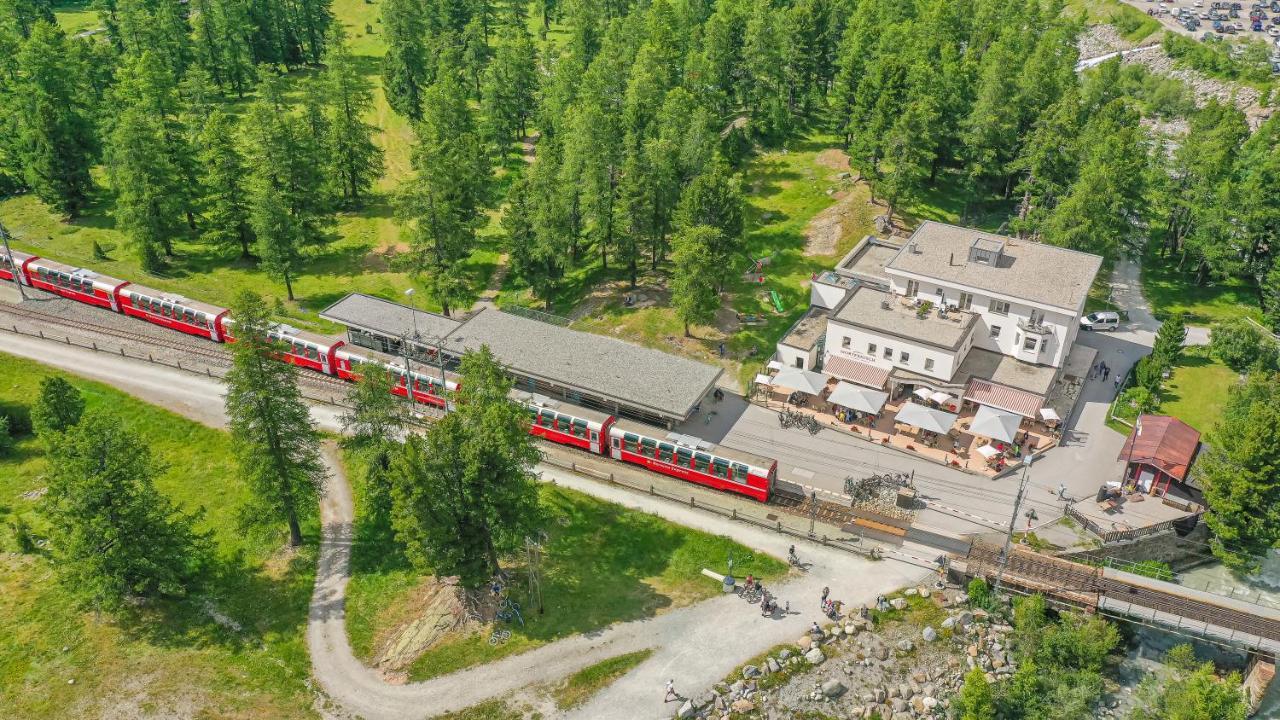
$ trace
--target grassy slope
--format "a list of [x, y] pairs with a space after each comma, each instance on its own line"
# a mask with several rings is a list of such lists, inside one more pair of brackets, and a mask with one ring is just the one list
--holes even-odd
[[[774, 578], [786, 573], [785, 565], [724, 538], [689, 529], [563, 488], [543, 486], [543, 500], [552, 515], [541, 573], [546, 613], [538, 616], [524, 593], [519, 565], [512, 592], [525, 611], [526, 627], [513, 626], [513, 639], [497, 648], [487, 645], [487, 635], [455, 638], [430, 649], [410, 667], [411, 679], [425, 679], [534, 648], [556, 639], [605, 627], [611, 623], [651, 617], [665, 610], [714, 596], [721, 589], [699, 573], [703, 567], [722, 568], [731, 551], [735, 561], [735, 573]], [[387, 552], [386, 531], [358, 521], [347, 603], [347, 628], [356, 655], [367, 661], [372, 658], [378, 637], [406, 620], [411, 597], [422, 581], [397, 552]], [[354, 467], [350, 473], [360, 508], [361, 484]]]
[[1087, 24], [1107, 23], [1116, 26], [1126, 40], [1139, 45], [1145, 40], [1157, 38], [1162, 30], [1162, 25], [1158, 20], [1147, 15], [1142, 11], [1118, 0], [1067, 0], [1064, 12], [1084, 19]]
[[1261, 316], [1255, 287], [1245, 279], [1235, 278], [1214, 281], [1212, 285], [1198, 286], [1193, 284], [1194, 278], [1190, 273], [1178, 272], [1176, 259], [1164, 260], [1149, 252], [1143, 263], [1141, 278], [1144, 294], [1158, 318], [1181, 311], [1191, 324], [1207, 324], [1240, 317], [1252, 317], [1260, 320]]
[[1228, 390], [1238, 382], [1237, 374], [1221, 363], [1208, 357], [1206, 348], [1188, 348], [1169, 380], [1165, 384], [1159, 412], [1178, 418], [1205, 434], [1212, 429], [1220, 417], [1227, 398]]
[[[29, 719], [116, 716], [112, 710], [146, 707], [184, 717], [289, 718], [311, 717], [311, 697], [305, 685], [310, 672], [303, 635], [314, 570], [314, 552], [310, 547], [291, 557], [277, 553], [279, 536], [239, 532], [235, 516], [248, 497], [248, 489], [236, 479], [226, 434], [188, 421], [99, 384], [72, 378], [91, 407], [110, 407], [122, 424], [142, 434], [167, 469], [157, 480], [157, 487], [188, 509], [205, 506], [203, 527], [213, 531], [220, 559], [200, 598], [243, 626], [241, 633], [227, 630], [212, 621], [195, 600], [152, 608], [129, 624], [113, 624], [76, 609], [66, 591], [56, 584], [44, 555], [0, 554], [0, 717]], [[7, 526], [13, 513], [20, 513], [41, 534], [39, 503], [22, 495], [44, 486], [45, 460], [39, 442], [30, 438], [21, 441], [17, 457], [0, 461], [0, 526]], [[26, 402], [35, 392], [40, 379], [57, 371], [0, 353], [0, 402]], [[7, 532], [0, 531], [0, 548], [14, 550]]]
[[[285, 305], [284, 313], [302, 321], [315, 322], [317, 312], [349, 292], [365, 292], [404, 301], [403, 291], [415, 284], [405, 273], [391, 269], [390, 260], [401, 246], [398, 227], [391, 216], [391, 192], [409, 172], [410, 130], [405, 120], [391, 111], [381, 91], [378, 60], [386, 49], [379, 33], [379, 4], [362, 0], [336, 0], [332, 9], [347, 28], [354, 53], [374, 87], [375, 105], [368, 120], [380, 130], [374, 139], [386, 152], [386, 169], [372, 196], [359, 211], [340, 214], [334, 232], [335, 240], [323, 248], [315, 248], [293, 286], [299, 302]], [[15, 237], [14, 248], [44, 254], [67, 263], [91, 267], [106, 273], [225, 306], [240, 289], [249, 288], [284, 301], [284, 286], [228, 252], [209, 247], [192, 238], [180, 238], [176, 244], [177, 257], [161, 278], [142, 273], [123, 234], [113, 226], [111, 193], [104, 188], [83, 216], [68, 224], [31, 196], [0, 200], [0, 214]], [[497, 263], [498, 253], [487, 240], [468, 263], [469, 284], [477, 291], [485, 286]], [[100, 25], [95, 11], [86, 10], [84, 4], [69, 4], [58, 11], [59, 22], [72, 31]], [[110, 250], [110, 261], [93, 260], [91, 248], [93, 241]], [[424, 293], [418, 292], [415, 303], [434, 309]], [[374, 33], [365, 33], [366, 24], [372, 27]]]

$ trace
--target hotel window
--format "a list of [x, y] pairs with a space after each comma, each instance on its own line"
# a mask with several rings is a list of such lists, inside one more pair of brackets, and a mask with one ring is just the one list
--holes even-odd
[[919, 290], [919, 285], [918, 281], [914, 280], [908, 280], [906, 288], [906, 295], [909, 297], [913, 297], [917, 295]]
[[899, 353], [899, 361], [904, 364], [908, 363], [910, 358], [910, 354], [904, 350]]
[[887, 346], [884, 348], [883, 355], [884, 359], [892, 360], [893, 354], [893, 349]]
[[847, 337], [842, 338], [841, 347], [847, 349], [851, 347], [851, 337], [845, 336]]
[[1001, 327], [996, 325], [990, 326], [990, 338], [999, 338], [1001, 333]]
[[990, 312], [1000, 315], [1008, 315], [1010, 307], [1009, 303], [1004, 301], [992, 300], [990, 303], [989, 308]]
[[962, 310], [970, 310], [972, 305], [973, 295], [970, 293], [962, 292], [959, 297], [958, 304], [958, 308]]
[[1035, 336], [1027, 336], [1023, 345], [1025, 350], [1033, 351], [1037, 349], [1038, 340]]
[[877, 350], [877, 345], [874, 343], [869, 343], [867, 347], [867, 353], [873, 355], [874, 355]]
[[934, 359], [930, 358], [927, 358], [924, 363], [924, 371], [932, 371], [934, 367]]

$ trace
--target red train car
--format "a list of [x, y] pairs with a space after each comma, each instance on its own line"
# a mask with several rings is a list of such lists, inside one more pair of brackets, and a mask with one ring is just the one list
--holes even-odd
[[34, 258], [26, 263], [26, 278], [30, 286], [51, 292], [76, 301], [110, 309], [119, 313], [117, 291], [129, 282], [100, 274], [91, 270], [70, 266], [43, 258]]
[[128, 284], [116, 290], [117, 305], [125, 315], [143, 319], [149, 322], [192, 335], [206, 338], [216, 342], [226, 342], [228, 333], [225, 323], [229, 312], [226, 308], [188, 299], [178, 295], [136, 284]]
[[446, 371], [442, 379], [439, 368], [429, 364], [411, 363], [411, 373], [406, 373], [405, 362], [402, 358], [363, 348], [356, 350], [347, 344], [335, 352], [335, 374], [342, 379], [356, 381], [365, 373], [375, 368], [379, 371], [390, 373], [396, 380], [391, 393], [405, 398], [410, 379], [412, 382], [413, 400], [438, 407], [448, 407], [448, 397], [459, 388], [457, 376]]
[[512, 391], [511, 398], [526, 408], [531, 420], [530, 433], [553, 442], [578, 447], [593, 453], [608, 456], [608, 433], [615, 419], [612, 415], [583, 408], [539, 395], [521, 391]]
[[331, 339], [320, 335], [299, 330], [283, 323], [274, 327], [268, 334], [271, 339], [283, 343], [285, 347], [281, 356], [286, 362], [330, 375], [335, 375], [337, 366], [336, 351], [345, 345], [344, 341]]
[[663, 435], [663, 431], [643, 424], [620, 420], [614, 423], [609, 431], [611, 456], [615, 459], [642, 466], [660, 473], [714, 488], [747, 496], [761, 502], [769, 501], [776, 478], [777, 462], [772, 459], [724, 447], [718, 447], [694, 437], [671, 434]]
[[12, 259], [0, 249], [0, 279], [10, 281], [14, 279], [15, 271], [21, 284], [30, 285], [30, 281], [25, 272], [26, 266], [33, 260], [37, 259], [37, 256], [17, 251], [11, 251]]

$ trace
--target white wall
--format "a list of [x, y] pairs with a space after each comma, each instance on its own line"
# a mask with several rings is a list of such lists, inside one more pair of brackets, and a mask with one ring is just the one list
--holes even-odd
[[[776, 347], [775, 357], [786, 367], [800, 367], [804, 369], [813, 369], [817, 362], [817, 349], [816, 347], [807, 352], [790, 346], [779, 343]], [[797, 360], [800, 360], [800, 364], [797, 364]]]
[[[1000, 299], [976, 290], [919, 280], [916, 297], [936, 303], [943, 297], [947, 303], [958, 303], [962, 292], [969, 292], [973, 297], [969, 311], [978, 315], [974, 337], [974, 345], [982, 349], [1014, 357], [1030, 363], [1060, 367], [1065, 361], [1078, 329], [1078, 315], [1072, 315], [1060, 310], [1008, 299], [1009, 311], [1007, 315], [996, 314], [989, 309]], [[1041, 324], [1050, 326], [1053, 330], [1047, 335], [1036, 335], [1040, 340], [1036, 351], [1025, 351], [1022, 346], [1026, 333], [1017, 326], [1019, 322], [1029, 320], [1033, 308], [1041, 318]], [[890, 276], [893, 292], [906, 295], [907, 278]], [[1000, 327], [999, 338], [991, 338], [992, 327]]]
[[811, 283], [810, 305], [828, 309], [833, 309], [840, 303], [849, 292], [842, 288], [815, 281]]
[[[962, 344], [958, 351], [950, 353], [941, 349], [893, 337], [877, 335], [869, 331], [844, 325], [833, 320], [828, 323], [825, 341], [825, 352], [830, 356], [842, 356], [863, 362], [867, 362], [886, 369], [900, 367], [922, 375], [933, 377], [945, 382], [949, 380], [968, 352], [968, 343]], [[893, 349], [892, 359], [886, 359], [883, 354], [886, 347]], [[933, 369], [925, 370], [926, 359], [933, 359]], [[874, 358], [868, 351], [869, 344], [875, 344]], [[907, 362], [902, 362], [901, 354], [904, 350], [909, 356]]]

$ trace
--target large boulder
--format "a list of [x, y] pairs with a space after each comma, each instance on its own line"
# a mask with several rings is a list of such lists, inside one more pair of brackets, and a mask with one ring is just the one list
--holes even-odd
[[905, 610], [908, 606], [908, 602], [903, 598], [899, 597], [897, 598], [893, 598], [890, 602], [891, 607], [898, 610]]
[[807, 633], [796, 640], [796, 644], [802, 653], [807, 651], [813, 646], [813, 640]]
[[840, 681], [833, 679], [825, 682], [821, 685], [821, 691], [823, 695], [829, 698], [837, 698], [845, 693], [847, 689]]
[[769, 670], [771, 672], [775, 673], [780, 671], [781, 666], [776, 659], [769, 657], [766, 661], [766, 666]]
[[956, 624], [956, 618], [952, 617], [947, 617], [942, 621], [941, 626], [944, 629], [952, 629]]
[[678, 711], [676, 716], [681, 720], [693, 717], [696, 713], [696, 709], [691, 701], [685, 701]]
[[746, 665], [743, 669], [743, 678], [754, 678], [760, 676], [761, 674], [759, 667], [752, 665]]
[[937, 631], [931, 626], [925, 626], [922, 631], [922, 637], [925, 642], [932, 642], [938, 639]]
[[818, 665], [824, 662], [826, 658], [821, 649], [817, 648], [813, 648], [804, 654], [804, 658], [810, 663], [814, 665]]
[[756, 708], [751, 701], [744, 698], [735, 701], [731, 706], [731, 710], [736, 713], [743, 714], [751, 712]]
[[896, 645], [897, 649], [902, 652], [911, 652], [914, 648], [914, 643], [909, 639], [901, 639]]
[[783, 648], [779, 653], [779, 660], [784, 661], [791, 657], [793, 653], [789, 648]]

